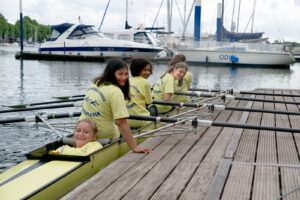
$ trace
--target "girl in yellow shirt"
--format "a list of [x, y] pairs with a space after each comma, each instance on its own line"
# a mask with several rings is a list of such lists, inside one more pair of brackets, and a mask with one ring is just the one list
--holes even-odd
[[130, 148], [135, 152], [140, 153], [147, 153], [151, 152], [151, 148], [138, 146], [133, 136], [127, 121], [129, 115], [127, 109], [125, 100], [130, 100], [129, 92], [128, 67], [124, 61], [117, 59], [113, 59], [108, 62], [106, 67], [101, 75], [95, 78], [86, 93], [83, 103], [82, 113], [81, 114], [80, 119], [89, 119], [96, 122], [98, 130], [97, 138], [110, 138], [114, 139], [119, 138], [121, 133]]
[[[131, 61], [130, 68], [131, 73], [132, 77], [129, 79], [130, 85], [130, 101], [127, 102], [127, 108], [130, 115], [137, 115], [150, 116], [150, 112], [148, 111], [147, 106], [148, 105], [152, 103], [151, 91], [151, 87], [150, 83], [147, 79], [152, 73], [152, 64], [148, 60], [141, 58], [136, 58]], [[147, 121], [137, 120], [128, 120], [128, 122], [131, 128], [139, 128], [143, 126], [147, 125], [152, 122]]]
[[65, 145], [55, 150], [51, 151], [50, 150], [50, 154], [56, 154], [73, 155], [77, 155], [84, 156], [102, 148], [104, 147], [100, 144], [100, 143], [96, 141], [97, 127], [95, 123], [89, 120], [85, 119], [78, 121], [78, 122], [75, 127], [74, 134], [75, 143], [75, 147], [72, 147], [68, 145]]
[[[183, 62], [179, 62], [169, 68], [163, 76], [158, 80], [156, 82], [153, 88], [152, 93], [154, 100], [171, 101], [172, 101], [172, 97], [174, 93], [175, 87], [175, 80], [180, 81], [182, 80], [185, 75], [187, 71], [187, 64]], [[157, 107], [158, 113], [163, 114], [172, 110], [172, 106], [161, 105], [157, 105]]]
[[[175, 86], [175, 92], [187, 92], [190, 87], [191, 87], [192, 81], [192, 75], [188, 70], [182, 80], [183, 81], [176, 81]], [[174, 65], [179, 62], [186, 62], [186, 58], [184, 54], [176, 54], [173, 58], [170, 63], [170, 66]], [[191, 99], [190, 98], [189, 96], [181, 95], [174, 95], [172, 99], [173, 101], [178, 102], [187, 102]]]

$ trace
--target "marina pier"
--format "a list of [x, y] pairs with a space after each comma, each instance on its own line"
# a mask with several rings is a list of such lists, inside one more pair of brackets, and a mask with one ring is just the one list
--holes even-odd
[[[273, 131], [257, 130], [198, 126], [196, 135], [190, 131], [178, 134], [149, 138], [143, 144], [151, 147], [155, 150], [148, 155], [129, 153], [120, 158], [65, 196], [63, 199], [212, 199], [299, 199], [300, 193], [300, 179], [299, 146], [300, 142], [299, 133], [293, 133]], [[200, 112], [199, 116], [207, 119], [234, 123], [260, 125], [291, 128], [299, 128], [299, 117], [289, 115], [252, 112], [241, 112], [225, 110], [216, 112], [212, 115], [204, 117]], [[292, 111], [299, 112], [299, 106], [290, 104], [249, 101], [231, 100], [225, 105], [230, 106], [237, 106], [260, 109], [271, 109], [283, 111]], [[300, 101], [299, 97], [293, 97], [262, 95], [242, 95], [240, 96], [269, 100]], [[300, 90], [261, 89], [257, 92], [300, 95]], [[174, 132], [179, 127], [175, 127], [168, 132]]]

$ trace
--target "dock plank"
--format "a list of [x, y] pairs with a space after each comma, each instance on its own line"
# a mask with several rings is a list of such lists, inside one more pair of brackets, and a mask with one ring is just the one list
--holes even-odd
[[[298, 151], [297, 146], [292, 133], [288, 133], [278, 132], [277, 134], [278, 148], [278, 162], [281, 164], [290, 164], [299, 165], [299, 155]], [[300, 168], [297, 169], [285, 167], [280, 167], [282, 183], [281, 182], [282, 188], [282, 192], [281, 196], [285, 196], [284, 199], [289, 200], [300, 199], [300, 187], [299, 189], [300, 181]], [[276, 123], [281, 127], [292, 127], [293, 125], [289, 123], [291, 120], [288, 115], [278, 115], [276, 118]], [[297, 110], [297, 106], [290, 105], [286, 104], [280, 104], [277, 106], [279, 110], [280, 109]], [[294, 101], [293, 97], [276, 97], [276, 100]], [[285, 91], [283, 93], [291, 94], [289, 92]], [[281, 91], [276, 92], [281, 93]]]
[[[230, 200], [234, 199], [271, 200], [281, 198], [285, 200], [300, 199], [300, 134], [282, 132], [214, 127], [198, 127], [198, 134], [194, 134], [189, 130], [181, 134], [147, 139], [144, 144], [151, 147], [155, 150], [149, 155], [129, 153], [113, 163], [63, 198], [64, 199], [147, 199], [155, 200], [184, 199], [214, 199]], [[224, 110], [209, 116], [199, 114], [200, 118], [235, 123], [243, 123], [268, 126], [294, 128], [300, 128], [300, 116], [257, 112], [244, 112]], [[244, 107], [249, 104], [254, 108], [261, 109], [291, 111], [299, 112], [300, 105], [277, 103], [242, 101], [231, 100], [228, 105]], [[295, 101], [300, 102], [300, 97], [294, 97], [263, 95], [256, 95], [255, 98], [273, 100]], [[300, 90], [276, 89], [258, 89], [259, 92], [282, 94], [300, 94]], [[251, 95], [241, 95], [249, 97]]]
[[[207, 155], [202, 162], [189, 183], [186, 187], [179, 199], [203, 199], [206, 197], [208, 189], [210, 189], [211, 185], [214, 180], [214, 175], [217, 170], [220, 163], [221, 159], [224, 155], [225, 150], [229, 143], [232, 135], [236, 129], [228, 128], [224, 128], [218, 137], [210, 150]], [[228, 121], [236, 123], [238, 122], [242, 113], [240, 112], [233, 112], [231, 116]], [[244, 106], [247, 103], [241, 100], [240, 105]], [[224, 172], [226, 173], [226, 169]]]
[[[276, 135], [274, 131], [259, 131], [259, 138], [258, 142], [256, 162], [258, 164], [255, 168], [254, 177], [253, 188], [252, 199], [258, 200], [263, 199], [273, 199], [277, 197], [280, 193], [279, 182], [279, 175], [278, 168], [270, 166], [264, 166], [259, 164], [270, 164], [277, 163]], [[271, 126], [275, 126], [275, 114], [267, 113], [263, 113], [261, 123], [261, 125]], [[263, 106], [264, 109], [274, 109], [274, 103], [264, 103]], [[268, 100], [274, 100], [273, 96], [266, 95], [264, 98]], [[271, 93], [274, 91], [265, 91]]]
[[[66, 200], [81, 199], [88, 200], [93, 199], [106, 188], [119, 178], [123, 174], [127, 172], [130, 169], [135, 167], [139, 161], [143, 159], [147, 155], [143, 154], [139, 154], [127, 153], [116, 161], [115, 161], [107, 167], [100, 171], [101, 175], [99, 173], [80, 185], [74, 190], [63, 197], [62, 200]], [[151, 138], [145, 141], [142, 145], [148, 146], [154, 149], [168, 138], [165, 136], [163, 137], [159, 137]]]
[[[249, 199], [251, 195], [251, 190], [253, 174], [254, 166], [241, 165], [233, 164], [229, 175], [225, 185], [223, 194], [221, 199], [225, 200], [228, 199]], [[255, 160], [257, 140], [258, 140], [258, 130], [243, 130], [239, 144], [237, 148], [236, 153], [234, 158], [234, 162], [254, 162]], [[257, 125], [259, 125], [262, 114], [254, 112], [255, 113], [249, 113], [248, 120], [247, 118], [247, 123]], [[262, 108], [263, 102], [254, 102], [251, 108]], [[243, 174], [243, 176], [240, 175]]]

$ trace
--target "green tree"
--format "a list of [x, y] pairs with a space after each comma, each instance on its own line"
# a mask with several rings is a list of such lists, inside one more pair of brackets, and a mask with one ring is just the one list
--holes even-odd
[[[38, 42], [42, 42], [46, 40], [49, 36], [51, 32], [51, 29], [49, 25], [44, 25], [40, 24], [35, 20], [27, 16], [26, 15], [23, 19], [23, 30], [24, 40], [27, 41], [32, 38], [32, 41]], [[0, 42], [9, 38], [13, 40], [17, 40], [19, 38], [20, 32], [20, 23], [19, 19], [15, 24], [12, 24], [8, 23], [4, 16], [0, 13]]]

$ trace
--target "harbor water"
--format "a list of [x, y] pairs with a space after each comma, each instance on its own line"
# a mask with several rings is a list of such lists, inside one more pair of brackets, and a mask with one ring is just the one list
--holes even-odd
[[[0, 47], [0, 109], [6, 109], [3, 105], [8, 105], [39, 102], [53, 100], [53, 96], [63, 96], [83, 94], [94, 77], [100, 74], [107, 63], [85, 62], [40, 61], [34, 60], [27, 60], [21, 61], [15, 59], [15, 52], [19, 49], [7, 47]], [[193, 75], [193, 80], [192, 87], [216, 89], [252, 90], [256, 88], [277, 88], [300, 89], [300, 63], [295, 63], [289, 68], [238, 67], [230, 66], [188, 66]], [[0, 132], [1, 136], [0, 145], [0, 172], [24, 160], [26, 153], [46, 143], [52, 141], [57, 137], [51, 130], [38, 128], [31, 123], [18, 123], [14, 124], [0, 125]], [[154, 72], [150, 79], [152, 84], [163, 74], [167, 66], [166, 64], [153, 63]], [[19, 117], [23, 116], [34, 115], [35, 113], [29, 111], [20, 113], [10, 113], [0, 114], [0, 119], [5, 119], [9, 117]]]

